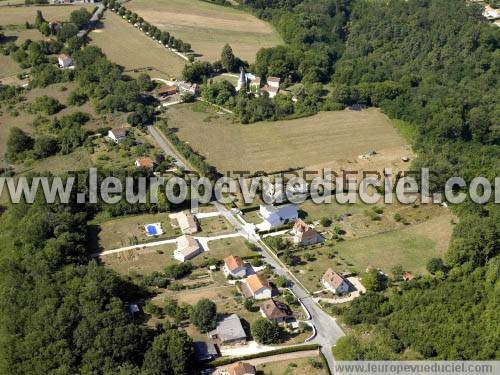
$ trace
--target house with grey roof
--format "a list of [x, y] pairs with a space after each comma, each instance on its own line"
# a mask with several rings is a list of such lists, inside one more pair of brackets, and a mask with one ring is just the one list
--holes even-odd
[[223, 318], [217, 323], [217, 327], [212, 331], [208, 333], [208, 336], [214, 340], [219, 346], [224, 345], [240, 345], [246, 343], [246, 334], [241, 323], [240, 318], [236, 314], [232, 314]]

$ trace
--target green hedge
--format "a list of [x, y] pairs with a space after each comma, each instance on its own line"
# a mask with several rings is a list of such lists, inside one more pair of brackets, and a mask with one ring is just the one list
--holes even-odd
[[297, 352], [302, 351], [319, 349], [319, 345], [315, 344], [307, 344], [303, 345], [283, 348], [278, 349], [262, 353], [257, 353], [249, 355], [244, 356], [232, 357], [224, 357], [216, 359], [208, 363], [206, 367], [217, 367], [227, 365], [235, 362], [247, 360], [251, 359], [267, 357], [275, 355], [282, 354]]

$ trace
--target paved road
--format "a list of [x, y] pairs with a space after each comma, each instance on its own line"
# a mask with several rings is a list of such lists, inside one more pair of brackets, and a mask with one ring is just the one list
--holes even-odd
[[[95, 11], [90, 19], [89, 24], [93, 29], [94, 24], [98, 21], [99, 21], [101, 14], [104, 12], [105, 8], [103, 4], [101, 3], [97, 4], [96, 5], [98, 9]], [[78, 37], [82, 37], [87, 33], [88, 29], [82, 29], [84, 30], [80, 30], [77, 35]]]
[[286, 267], [283, 263], [274, 257], [266, 244], [261, 241], [258, 235], [247, 230], [248, 226], [243, 225], [235, 216], [234, 214], [223, 205], [215, 201], [211, 204], [241, 233], [250, 241], [256, 244], [263, 250], [262, 252], [265, 262], [272, 266], [276, 274], [286, 277], [291, 283], [290, 288], [310, 314], [311, 318], [309, 321], [316, 327], [317, 336], [308, 343], [316, 343], [321, 346], [321, 350], [328, 362], [330, 368], [333, 372], [334, 359], [331, 350], [332, 347], [340, 337], [344, 336], [343, 332], [336, 322], [332, 317], [322, 310], [296, 278]]
[[174, 162], [176, 166], [182, 170], [189, 171], [189, 169], [187, 165], [183, 162], [180, 159], [174, 151], [167, 143], [163, 137], [157, 129], [152, 126], [148, 126], [147, 128], [152, 137], [153, 137], [162, 150], [168, 155], [174, 158], [175, 162]]

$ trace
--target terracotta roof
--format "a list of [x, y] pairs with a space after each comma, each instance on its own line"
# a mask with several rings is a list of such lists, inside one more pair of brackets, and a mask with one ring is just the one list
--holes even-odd
[[323, 277], [323, 280], [327, 283], [333, 288], [336, 289], [344, 282], [345, 282], [344, 278], [330, 268], [326, 271], [326, 272]]
[[239, 268], [244, 267], [244, 263], [240, 256], [232, 256], [232, 255], [224, 259], [224, 261], [226, 266], [229, 271], [233, 271]]
[[265, 315], [267, 319], [271, 320], [275, 320], [285, 318], [291, 315], [289, 312], [289, 307], [284, 304], [280, 302], [275, 301], [272, 299], [263, 303], [260, 308], [263, 314]]
[[270, 285], [268, 281], [263, 276], [256, 274], [254, 274], [247, 278], [246, 283], [246, 284], [250, 291], [254, 294], [258, 291], [263, 288], [269, 288], [270, 290]]
[[248, 363], [242, 362], [238, 362], [236, 363], [230, 364], [227, 368], [228, 373], [231, 375], [239, 375], [256, 374], [256, 372], [255, 367]]
[[67, 54], [62, 53], [58, 55], [58, 58], [62, 60], [64, 60], [70, 58]]
[[303, 220], [299, 219], [295, 222], [293, 229], [299, 236], [301, 240], [311, 239], [312, 238], [317, 236], [318, 234], [316, 230], [307, 224], [303, 221]]
[[163, 94], [170, 95], [174, 94], [178, 91], [177, 90], [176, 86], [164, 85], [157, 89], [157, 93], [160, 95], [165, 95]]
[[145, 158], [140, 158], [136, 160], [136, 164], [138, 164], [138, 166], [148, 168], [153, 168], [154, 164], [154, 162], [151, 158], [147, 157], [143, 157]]
[[402, 277], [404, 281], [409, 281], [413, 279], [414, 279], [414, 275], [410, 272], [406, 271], [407, 272], [403, 272]]

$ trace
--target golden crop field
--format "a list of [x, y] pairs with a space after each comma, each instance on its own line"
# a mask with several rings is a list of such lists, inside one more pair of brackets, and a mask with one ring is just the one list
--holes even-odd
[[[160, 72], [160, 78], [167, 78], [171, 76], [179, 77], [186, 62], [186, 61], [172, 52], [156, 43], [150, 38], [140, 31], [136, 29], [126, 21], [112, 12], [106, 11], [102, 20], [104, 27], [93, 31], [89, 34], [92, 44], [99, 46], [111, 61], [124, 66], [126, 70], [140, 69], [151, 67]], [[158, 76], [152, 73], [153, 78]]]
[[235, 54], [244, 60], [253, 62], [257, 51], [261, 48], [271, 47], [283, 43], [282, 39], [272, 26], [248, 13], [229, 7], [221, 6], [197, 0], [134, 0], [126, 4], [127, 8], [135, 12], [149, 22], [192, 45], [192, 49], [205, 60], [212, 61], [219, 59], [222, 48], [228, 42], [231, 46]]
[[379, 155], [394, 159], [394, 150], [405, 150], [406, 144], [402, 137], [397, 133], [388, 117], [377, 110], [322, 112], [312, 117], [285, 121], [263, 122], [246, 125], [234, 123], [224, 115], [217, 114], [210, 108], [200, 109], [201, 103], [171, 107], [167, 113], [169, 127], [178, 129], [177, 135], [184, 141], [207, 158], [208, 162], [216, 166], [219, 171], [244, 170], [255, 171], [264, 170], [269, 172], [291, 168], [302, 168], [334, 161], [350, 159], [356, 160], [359, 155], [375, 149]]

